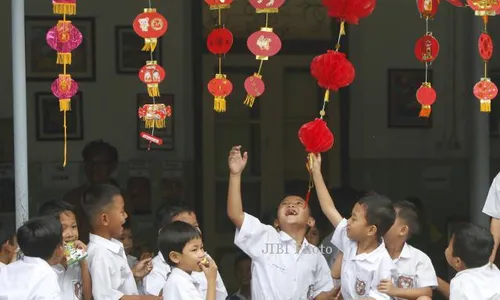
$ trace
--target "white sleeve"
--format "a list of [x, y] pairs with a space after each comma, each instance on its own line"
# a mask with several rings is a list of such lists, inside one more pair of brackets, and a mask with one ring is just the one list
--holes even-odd
[[276, 229], [271, 226], [262, 224], [258, 219], [251, 215], [245, 213], [243, 223], [241, 227], [236, 229], [234, 244], [238, 247], [251, 258], [254, 259], [260, 257], [268, 251], [267, 247], [272, 247], [279, 239], [279, 234]]
[[461, 289], [459, 283], [458, 285], [456, 281], [452, 280], [450, 284], [450, 296], [449, 300], [469, 300], [465, 294], [462, 292], [464, 291], [463, 286]]
[[491, 217], [498, 219], [500, 219], [500, 201], [499, 197], [500, 189], [500, 178], [499, 180], [500, 172], [493, 180], [493, 181], [488, 192], [488, 193], [483, 209], [483, 213]]
[[416, 268], [416, 273], [418, 277], [417, 284], [416, 288], [422, 288], [429, 287], [434, 288], [438, 286], [437, 277], [432, 262], [428, 256], [422, 253], [419, 261]]
[[339, 251], [345, 253], [351, 242], [351, 241], [347, 236], [347, 219], [344, 218], [337, 226], [332, 237], [331, 242], [334, 246], [338, 248]]
[[60, 287], [58, 281], [58, 277], [55, 272], [51, 272], [42, 278], [35, 289], [34, 288], [35, 294], [34, 300], [61, 300], [61, 292]]
[[332, 280], [330, 269], [327, 262], [325, 258], [322, 254], [318, 253], [317, 267], [316, 269], [314, 283], [314, 297], [317, 297], [321, 293], [330, 291], [334, 288], [333, 283], [333, 278]]
[[166, 275], [168, 274], [162, 274], [161, 270], [154, 264], [153, 263], [153, 268], [149, 274], [143, 278], [143, 290], [145, 295], [149, 295], [158, 296], [162, 290], [165, 284], [167, 278]]
[[118, 270], [111, 265], [109, 260], [104, 257], [96, 255], [92, 257], [89, 261], [89, 270], [92, 280], [92, 293], [94, 300], [99, 300], [118, 299], [122, 298], [124, 294], [117, 290], [113, 288], [112, 282], [111, 280], [115, 273], [120, 272], [119, 268]]
[[217, 272], [216, 287], [216, 300], [224, 300], [227, 298], [228, 294], [225, 286], [221, 276], [219, 272]]
[[373, 298], [377, 300], [390, 300], [391, 298], [386, 294], [379, 292], [377, 288], [381, 281], [387, 279], [391, 280], [396, 272], [396, 266], [388, 254], [382, 258], [382, 259], [377, 270], [375, 271], [368, 295], [369, 298]]
[[192, 283], [186, 284], [185, 282], [177, 283], [172, 282], [171, 278], [170, 281], [168, 279], [163, 289], [163, 300], [205, 300], [200, 293]]

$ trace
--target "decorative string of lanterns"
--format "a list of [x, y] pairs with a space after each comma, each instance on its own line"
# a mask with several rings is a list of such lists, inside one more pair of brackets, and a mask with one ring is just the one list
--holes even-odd
[[79, 87], [77, 82], [67, 72], [67, 66], [72, 64], [72, 53], [77, 47], [81, 45], [83, 38], [82, 34], [77, 27], [73, 25], [71, 21], [67, 20], [67, 16], [76, 15], [76, 0], [53, 0], [53, 13], [57, 15], [62, 15], [63, 19], [58, 21], [56, 26], [52, 27], [47, 33], [46, 40], [49, 46], [57, 52], [57, 57], [56, 64], [62, 65], [63, 69], [61, 75], [60, 73], [51, 86], [51, 90], [55, 97], [59, 98], [59, 108], [63, 115], [64, 149], [63, 167], [67, 165], [67, 112], [71, 110], [71, 99], [78, 91]]

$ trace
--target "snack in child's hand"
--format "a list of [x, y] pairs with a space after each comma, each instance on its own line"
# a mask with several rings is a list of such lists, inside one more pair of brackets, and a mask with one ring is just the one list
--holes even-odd
[[69, 242], [64, 244], [65, 249], [64, 253], [66, 257], [66, 261], [67, 265], [71, 265], [80, 261], [86, 258], [88, 254], [84, 251], [75, 247], [73, 242]]
[[206, 267], [209, 267], [209, 261], [207, 257], [205, 257], [199, 262], [202, 264]]

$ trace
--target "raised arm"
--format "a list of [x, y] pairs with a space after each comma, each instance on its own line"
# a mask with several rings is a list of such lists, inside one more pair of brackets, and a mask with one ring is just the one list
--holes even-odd
[[227, 203], [227, 213], [229, 218], [234, 224], [237, 228], [241, 228], [244, 220], [244, 213], [242, 205], [241, 188], [241, 175], [247, 163], [248, 155], [246, 151], [242, 156], [241, 151], [241, 146], [234, 146], [229, 153], [228, 162], [230, 174], [229, 177], [228, 198]]
[[326, 216], [333, 226], [336, 227], [344, 219], [340, 214], [336, 208], [324, 181], [321, 171], [321, 154], [311, 154], [311, 161], [312, 163], [309, 167], [311, 170], [317, 194], [320, 204], [322, 211]]
[[490, 262], [494, 263], [498, 249], [500, 241], [500, 219], [494, 218], [492, 218], [491, 221], [490, 230], [492, 235], [494, 239], [494, 247], [490, 258]]

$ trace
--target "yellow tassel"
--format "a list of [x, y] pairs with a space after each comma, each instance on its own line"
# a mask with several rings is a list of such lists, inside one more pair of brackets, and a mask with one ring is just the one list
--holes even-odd
[[214, 100], [214, 109], [215, 111], [220, 113], [221, 112], [225, 112], [226, 110], [226, 103], [225, 99], [220, 97], [216, 97]]
[[230, 8], [230, 5], [228, 4], [216, 4], [218, 5], [213, 5], [209, 6], [210, 10], [213, 10], [226, 9]]
[[431, 106], [429, 105], [422, 105], [419, 115], [419, 117], [425, 118], [429, 118], [431, 113]]
[[67, 65], [71, 65], [72, 61], [72, 57], [71, 53], [58, 53], [57, 58], [57, 62], [55, 63], [60, 64]]
[[53, 12], [54, 14], [63, 15], [76, 15], [76, 4], [74, 3], [54, 3], [53, 6]]
[[146, 121], [145, 119], [145, 127], [148, 128], [153, 128], [154, 126], [154, 120], [147, 119]]
[[251, 95], [248, 94], [246, 97], [246, 99], [244, 101], [244, 105], [246, 105], [251, 108], [252, 107], [253, 107], [255, 101], [255, 97]]
[[166, 123], [164, 119], [162, 120], [156, 120], [155, 125], [156, 128], [165, 128]]
[[147, 51], [152, 52], [156, 49], [157, 45], [157, 39], [155, 38], [146, 38], [145, 41], [145, 43], [142, 49], [142, 51]]
[[480, 100], [480, 111], [483, 112], [491, 112], [491, 100]]
[[148, 95], [151, 97], [158, 97], [160, 96], [160, 92], [159, 89], [158, 84], [150, 84], [146, 87], [148, 87]]
[[60, 98], [59, 103], [60, 112], [64, 112], [72, 110], [71, 109], [71, 99], [61, 99]]
[[329, 101], [330, 92], [331, 91], [327, 90], [325, 92], [324, 98], [324, 102], [328, 103]]
[[346, 35], [345, 26], [345, 21], [342, 21], [340, 25], [340, 35]]
[[64, 139], [64, 158], [63, 167], [65, 167], [67, 163], [67, 132], [66, 111], [64, 111], [63, 114], [63, 121]]

